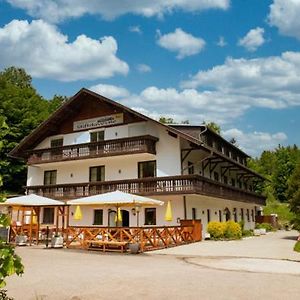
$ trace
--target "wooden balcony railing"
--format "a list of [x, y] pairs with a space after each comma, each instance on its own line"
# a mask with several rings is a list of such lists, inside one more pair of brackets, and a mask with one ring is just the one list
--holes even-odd
[[181, 194], [198, 194], [222, 198], [251, 203], [255, 203], [259, 205], [265, 205], [265, 197], [256, 194], [256, 193], [229, 186], [212, 180], [199, 175], [180, 175], [182, 176], [146, 178], [114, 181], [94, 182], [84, 183], [64, 184], [35, 186], [27, 186], [26, 188], [28, 193], [33, 193], [56, 199], [71, 199], [83, 197], [91, 195], [100, 194], [117, 190], [130, 193], [144, 195], [158, 195]]
[[50, 162], [65, 161], [101, 157], [121, 155], [127, 154], [146, 153], [156, 154], [156, 149], [155, 145], [158, 140], [159, 139], [153, 136], [148, 135], [144, 136], [140, 136], [125, 138], [95, 142], [72, 145], [35, 150], [28, 152], [28, 159], [27, 163], [30, 164], [46, 163]]

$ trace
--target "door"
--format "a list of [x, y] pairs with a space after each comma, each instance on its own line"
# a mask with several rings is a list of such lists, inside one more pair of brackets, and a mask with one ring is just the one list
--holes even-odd
[[109, 210], [108, 213], [108, 226], [111, 227], [116, 227], [116, 211], [112, 210]]
[[125, 227], [129, 227], [129, 217], [130, 219], [129, 215], [129, 212], [126, 210], [121, 210], [122, 218], [122, 226]]

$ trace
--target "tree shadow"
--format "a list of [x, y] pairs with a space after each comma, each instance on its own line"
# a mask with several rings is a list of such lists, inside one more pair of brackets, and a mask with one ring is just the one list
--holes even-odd
[[293, 240], [297, 241], [297, 236], [284, 236], [286, 237], [282, 237], [282, 239], [289, 240]]

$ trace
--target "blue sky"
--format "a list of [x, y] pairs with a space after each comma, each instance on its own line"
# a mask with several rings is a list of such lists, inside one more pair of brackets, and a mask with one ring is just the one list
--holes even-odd
[[178, 122], [188, 119], [193, 125], [205, 120], [220, 123], [226, 138], [236, 137], [241, 148], [252, 155], [257, 155], [264, 149], [271, 149], [280, 144], [300, 144], [300, 136], [298, 132], [300, 125], [300, 20], [300, 0], [158, 0], [154, 1], [140, 0], [135, 4], [131, 1], [113, 0], [109, 2], [100, 0], [82, 1], [0, 0], [0, 69], [13, 65], [23, 67], [32, 75], [34, 85], [44, 98], [50, 98], [55, 94], [71, 96], [82, 87], [87, 87], [155, 118], [164, 115], [172, 117]]

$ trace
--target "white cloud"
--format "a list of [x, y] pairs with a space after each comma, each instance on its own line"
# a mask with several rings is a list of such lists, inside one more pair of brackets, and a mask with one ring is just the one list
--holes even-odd
[[138, 64], [136, 68], [138, 72], [143, 73], [147, 73], [152, 71], [152, 69], [149, 65], [143, 64]]
[[242, 46], [248, 50], [249, 51], [256, 51], [258, 47], [262, 46], [265, 42], [264, 35], [263, 37], [264, 31], [264, 29], [259, 27], [252, 29], [246, 34], [246, 36], [239, 40], [238, 45]]
[[275, 148], [279, 144], [283, 144], [288, 138], [286, 134], [282, 132], [273, 133], [263, 132], [248, 132], [246, 133], [236, 128], [233, 128], [222, 132], [222, 135], [229, 140], [234, 137], [237, 141], [237, 144], [248, 154], [253, 156], [257, 156], [264, 150], [270, 150]]
[[200, 71], [181, 84], [181, 88], [200, 88], [206, 92], [211, 90], [211, 97], [220, 97], [224, 99], [224, 105], [228, 105], [227, 101], [235, 103], [236, 107], [242, 110], [241, 114], [250, 107], [283, 108], [290, 106], [300, 105], [300, 52], [285, 52], [280, 56], [252, 59], [236, 59], [228, 58], [223, 65], [216, 66], [206, 71]]
[[224, 37], [222, 36], [220, 36], [218, 41], [217, 44], [219, 47], [225, 47], [227, 44], [227, 42], [226, 42]]
[[177, 28], [174, 32], [163, 35], [158, 30], [158, 37], [157, 44], [162, 47], [168, 50], [173, 52], [177, 52], [177, 59], [183, 59], [184, 57], [194, 55], [200, 52], [205, 46], [205, 42], [202, 38], [196, 37], [188, 33], [184, 32], [181, 28]]
[[129, 69], [127, 63], [119, 59], [116, 55], [118, 47], [116, 41], [113, 37], [109, 36], [104, 37], [99, 40], [92, 39], [84, 35], [80, 35], [72, 42], [68, 42], [68, 37], [60, 32], [56, 27], [41, 20], [37, 20], [30, 23], [27, 21], [14, 20], [0, 29], [0, 67], [2, 68], [13, 65], [20, 67], [24, 67], [33, 77], [42, 78], [50, 78], [65, 81], [71, 81], [83, 79], [90, 80], [88, 79], [106, 78], [111, 77], [117, 74], [127, 74]]
[[129, 31], [135, 33], [142, 34], [142, 30], [141, 30], [140, 26], [130, 26], [128, 29]]
[[130, 93], [129, 92], [126, 88], [121, 87], [107, 84], [96, 84], [98, 85], [91, 86], [89, 89], [99, 94], [108, 98], [112, 99], [129, 97]]
[[270, 12], [268, 18], [269, 24], [278, 28], [281, 34], [293, 37], [300, 39], [300, 0], [274, 0], [272, 5], [270, 5]]
[[53, 22], [58, 22], [68, 18], [73, 18], [82, 16], [88, 14], [99, 15], [106, 19], [113, 19], [123, 14], [131, 13], [148, 17], [158, 16], [160, 17], [167, 13], [171, 13], [176, 10], [180, 10], [190, 12], [195, 12], [210, 9], [221, 9], [226, 10], [230, 4], [230, 0], [157, 0], [153, 1], [145, 0], [134, 1], [130, 0], [115, 0], [111, 1], [103, 0], [90, 0], [86, 1], [82, 0], [5, 0], [14, 6], [25, 10], [29, 15], [47, 20]]

